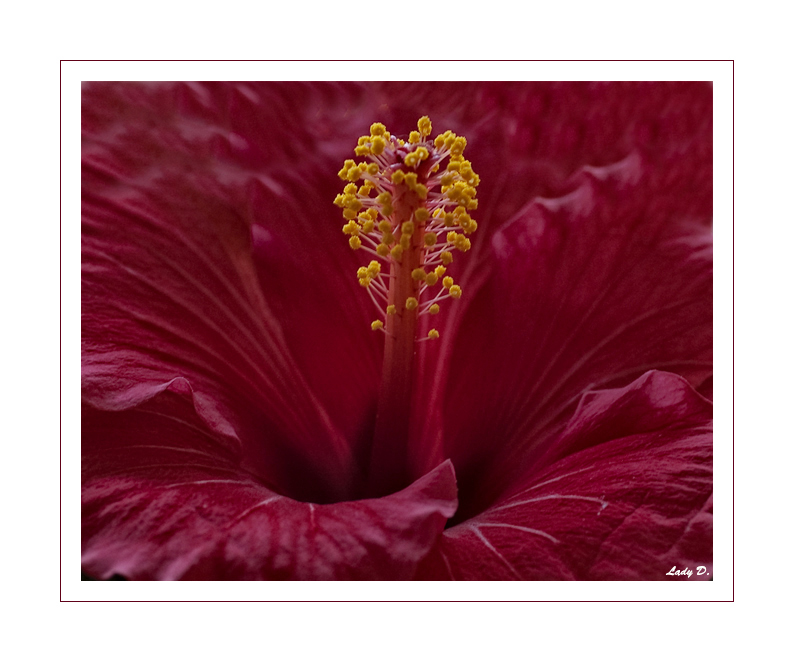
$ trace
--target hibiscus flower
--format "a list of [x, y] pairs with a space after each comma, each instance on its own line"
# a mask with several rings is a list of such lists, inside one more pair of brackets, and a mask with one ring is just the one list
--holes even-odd
[[[676, 580], [670, 571], [704, 567], [699, 579], [712, 578], [711, 351], [712, 90], [707, 83], [100, 83], [83, 90], [82, 365], [82, 565], [95, 578], [166, 579]], [[394, 392], [384, 385], [384, 334], [365, 286], [361, 253], [334, 200], [346, 185], [336, 175], [374, 122], [407, 140], [423, 115], [432, 119], [434, 137], [448, 129], [467, 139], [466, 158], [478, 175], [475, 234], [442, 273], [459, 287], [435, 315], [421, 315], [410, 380], [389, 426], [377, 425]]]

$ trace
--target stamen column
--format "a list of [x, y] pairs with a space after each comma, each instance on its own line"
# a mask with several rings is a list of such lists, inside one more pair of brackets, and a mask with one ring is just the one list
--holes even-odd
[[[392, 136], [380, 122], [370, 126], [370, 135], [359, 138], [354, 154], [369, 158], [369, 163], [346, 160], [338, 176], [349, 183], [333, 202], [341, 208], [346, 222], [343, 228], [352, 249], [368, 255], [371, 261], [357, 270], [358, 283], [365, 288], [382, 315], [371, 323], [372, 330], [385, 332], [384, 362], [373, 441], [370, 453], [366, 488], [368, 496], [379, 496], [400, 490], [411, 482], [408, 450], [411, 425], [416, 336], [419, 316], [439, 314], [441, 301], [461, 298], [461, 289], [445, 271], [453, 261], [452, 250], [467, 252], [472, 246], [467, 236], [478, 227], [467, 211], [477, 209], [476, 189], [480, 179], [463, 156], [466, 140], [448, 131], [430, 140], [431, 124], [429, 118], [423, 116], [406, 141]], [[422, 341], [440, 338], [438, 330], [432, 327]], [[441, 170], [442, 162], [448, 159], [446, 170]]]
[[[394, 306], [394, 313], [386, 316], [383, 372], [368, 477], [368, 493], [375, 495], [387, 494], [405, 487], [410, 481], [407, 447], [410, 425], [411, 404], [418, 307], [409, 308], [406, 302], [418, 300], [419, 282], [412, 277], [412, 271], [421, 266], [423, 239], [423, 229], [415, 226], [409, 246], [392, 266], [389, 283], [389, 304]], [[418, 200], [415, 194], [404, 185], [398, 185], [393, 198], [395, 225], [403, 229], [405, 222], [413, 223]]]

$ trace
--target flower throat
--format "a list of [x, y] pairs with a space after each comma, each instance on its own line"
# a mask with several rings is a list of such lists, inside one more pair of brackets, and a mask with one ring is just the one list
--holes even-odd
[[430, 140], [431, 123], [428, 117], [422, 117], [406, 141], [392, 136], [380, 122], [371, 125], [370, 134], [360, 137], [354, 154], [369, 161], [346, 160], [338, 176], [349, 183], [333, 202], [342, 209], [346, 223], [343, 228], [352, 249], [369, 256], [369, 262], [357, 270], [358, 281], [370, 296], [379, 313], [371, 325], [372, 330], [385, 333], [384, 362], [368, 476], [368, 491], [375, 496], [400, 489], [410, 482], [407, 448], [411, 414], [411, 403], [415, 343], [439, 339], [439, 331], [432, 327], [424, 338], [417, 339], [419, 317], [438, 315], [447, 300], [461, 298], [462, 290], [446, 272], [455, 250], [466, 252], [472, 247], [468, 237], [478, 226], [468, 213], [477, 208], [476, 191], [479, 178], [463, 155], [467, 140], [448, 131]]

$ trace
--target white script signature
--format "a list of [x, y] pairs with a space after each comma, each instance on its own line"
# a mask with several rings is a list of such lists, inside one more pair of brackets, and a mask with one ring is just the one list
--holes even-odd
[[[673, 566], [670, 571], [667, 572], [666, 575], [671, 576], [685, 576], [689, 578], [693, 575], [693, 571], [686, 567], [680, 570], [676, 569], [676, 566]], [[697, 576], [704, 575], [709, 575], [706, 566], [698, 566], [695, 570]]]

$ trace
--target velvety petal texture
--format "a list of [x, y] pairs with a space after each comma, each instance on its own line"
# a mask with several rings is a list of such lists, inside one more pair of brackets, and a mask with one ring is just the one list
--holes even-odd
[[[712, 256], [712, 91], [709, 83], [91, 83], [83, 89], [82, 364], [83, 570], [96, 578], [161, 579], [667, 579], [671, 567], [711, 566]], [[334, 198], [344, 185], [335, 174], [373, 121], [384, 122], [395, 134], [408, 134], [422, 115], [430, 115], [435, 134], [450, 129], [468, 138], [467, 156], [481, 179], [472, 248], [448, 267], [465, 294], [432, 320], [442, 338], [417, 345], [408, 461], [411, 477], [401, 490], [378, 499], [367, 498], [366, 473], [375, 425], [383, 358], [383, 339], [370, 329], [374, 308], [354, 276], [363, 258], [349, 247]]]
[[[636, 154], [608, 168], [583, 170], [574, 191], [557, 199], [537, 199], [492, 237], [488, 263], [489, 275], [460, 316], [460, 337], [450, 342], [449, 369], [436, 372], [448, 379], [440, 404], [446, 452], [458, 468], [460, 481], [471, 502], [463, 504], [467, 513], [481, 509], [497, 495], [492, 490], [502, 488], [534, 466], [571, 414], [583, 391], [628, 383], [652, 368], [673, 371], [699, 386], [712, 372], [712, 273], [711, 232], [688, 214], [675, 187], [656, 190], [652, 172]], [[469, 360], [484, 345], [490, 347], [488, 361]], [[498, 448], [486, 447], [479, 441], [490, 436], [500, 439]]]
[[379, 499], [321, 505], [296, 501], [275, 492], [242, 468], [236, 445], [208, 430], [196, 411], [195, 402], [178, 382], [153, 397], [121, 413], [84, 409], [84, 444], [92, 449], [83, 463], [83, 569], [92, 576], [105, 579], [115, 575], [142, 580], [246, 580], [279, 579], [317, 580], [412, 579], [418, 561], [426, 555], [457, 506], [455, 476], [448, 461], [401, 492]]
[[[325, 501], [351, 498], [357, 467], [355, 448], [372, 411], [354, 405], [362, 385], [377, 389], [376, 339], [363, 333], [357, 345], [341, 340], [359, 328], [368, 329], [370, 313], [355, 281], [343, 276], [355, 268], [355, 258], [340, 247], [338, 264], [328, 250], [338, 237], [337, 223], [317, 222], [314, 211], [327, 207], [335, 192], [328, 176], [320, 187], [311, 183], [317, 167], [333, 175], [339, 161], [294, 162], [299, 151], [315, 152], [311, 145], [261, 142], [280, 102], [298, 103], [301, 87], [268, 88], [265, 99], [246, 89], [183, 84], [142, 86], [118, 84], [85, 91], [83, 162], [83, 391], [85, 400], [103, 409], [125, 409], [177, 377], [188, 380], [200, 400], [199, 415], [220, 433], [232, 429], [253, 442], [245, 447], [265, 479], [278, 486], [285, 478], [283, 463], [300, 463], [312, 478], [281, 487], [302, 498]], [[322, 102], [323, 92], [342, 94], [335, 88], [322, 86], [307, 97], [300, 116], [282, 109], [298, 129], [303, 115]], [[329, 343], [340, 350], [322, 353], [318, 347]]]
[[426, 561], [421, 576], [428, 579], [533, 580], [594, 580], [679, 579], [666, 573], [673, 568], [707, 568], [698, 580], [711, 577], [712, 477], [711, 404], [696, 393], [683, 379], [666, 373], [651, 371], [626, 388], [591, 392], [582, 398], [576, 413], [554, 443], [554, 455], [565, 455], [561, 460], [539, 465], [513, 491], [484, 512], [446, 530], [438, 547]]

